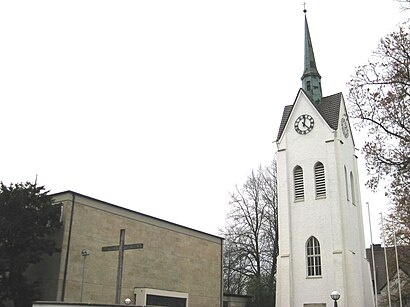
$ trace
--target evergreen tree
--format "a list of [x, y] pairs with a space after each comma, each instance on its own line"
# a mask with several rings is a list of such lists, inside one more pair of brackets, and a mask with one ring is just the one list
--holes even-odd
[[54, 240], [50, 237], [61, 225], [60, 220], [61, 205], [53, 203], [52, 196], [48, 195], [43, 186], [38, 187], [36, 183], [23, 183], [11, 184], [7, 186], [0, 182], [0, 306], [4, 306], [6, 302], [13, 302], [15, 307], [27, 307], [31, 306], [33, 300], [38, 299], [39, 295], [36, 282], [29, 281], [24, 274], [29, 266], [40, 261], [45, 254], [50, 255], [57, 251]]

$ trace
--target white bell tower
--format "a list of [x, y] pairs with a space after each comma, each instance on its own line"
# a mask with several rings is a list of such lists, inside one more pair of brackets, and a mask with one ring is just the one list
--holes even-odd
[[335, 290], [340, 293], [338, 307], [367, 307], [374, 306], [369, 265], [365, 257], [365, 247], [362, 210], [357, 163], [357, 158], [343, 95], [339, 93], [322, 98], [321, 77], [317, 70], [307, 20], [305, 15], [305, 66], [302, 78], [302, 88], [298, 91], [294, 104], [285, 107], [277, 138], [277, 161], [279, 204], [279, 246], [276, 307], [315, 307], [334, 306], [330, 294]]

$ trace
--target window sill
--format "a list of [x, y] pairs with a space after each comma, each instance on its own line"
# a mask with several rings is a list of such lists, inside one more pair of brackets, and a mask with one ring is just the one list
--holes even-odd
[[319, 276], [307, 276], [306, 279], [318, 279], [322, 278], [322, 275], [317, 275]]

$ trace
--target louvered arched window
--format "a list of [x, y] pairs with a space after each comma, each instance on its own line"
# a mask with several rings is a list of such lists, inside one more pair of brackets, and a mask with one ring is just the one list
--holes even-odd
[[325, 198], [326, 196], [326, 190], [325, 175], [324, 166], [321, 162], [317, 162], [314, 167], [315, 180], [316, 198]]
[[313, 236], [307, 240], [306, 245], [307, 268], [307, 276], [320, 276], [322, 275], [321, 270], [321, 254], [319, 241]]
[[296, 166], [294, 169], [294, 185], [295, 201], [303, 201], [304, 199], [304, 188], [303, 171], [301, 167], [300, 166]]

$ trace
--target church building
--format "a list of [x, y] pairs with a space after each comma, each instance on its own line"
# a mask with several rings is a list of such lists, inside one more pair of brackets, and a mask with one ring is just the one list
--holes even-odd
[[42, 301], [69, 302], [92, 304], [123, 304], [128, 297], [131, 305], [144, 306], [148, 305], [188, 307], [222, 306], [222, 253], [223, 239], [219, 237], [185, 227], [70, 191], [53, 194], [55, 203], [62, 204], [61, 219], [63, 226], [55, 236], [61, 252], [45, 259], [39, 264], [33, 267], [31, 273], [35, 276], [41, 276]]
[[374, 306], [371, 283], [369, 262], [366, 261], [362, 209], [359, 185], [357, 159], [354, 142], [344, 99], [341, 92], [327, 96], [322, 95], [321, 77], [317, 69], [307, 21], [305, 14], [304, 69], [302, 80], [302, 87], [297, 93], [294, 103], [285, 107], [277, 138], [277, 170], [279, 209], [279, 248], [276, 307], [316, 307], [333, 306], [334, 302], [330, 295], [334, 290], [341, 294], [337, 301], [339, 307], [357, 306], [364, 307]]

